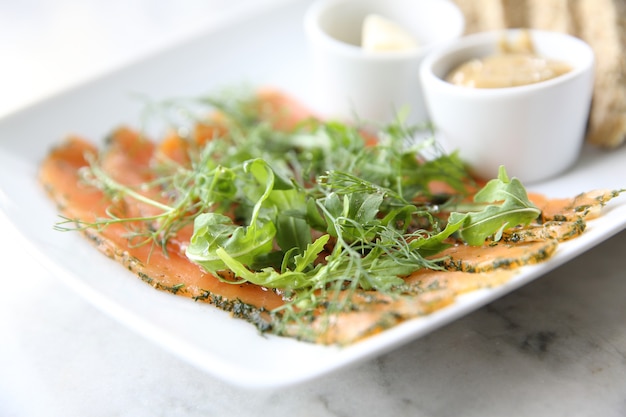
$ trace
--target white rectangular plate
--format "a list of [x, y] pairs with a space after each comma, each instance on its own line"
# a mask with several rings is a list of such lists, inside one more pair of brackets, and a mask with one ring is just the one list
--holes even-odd
[[[264, 388], [296, 383], [381, 354], [431, 331], [515, 289], [578, 255], [626, 227], [626, 205], [622, 196], [611, 204], [603, 217], [592, 222], [583, 237], [562, 245], [554, 258], [543, 264], [525, 268], [510, 282], [498, 288], [468, 294], [449, 307], [429, 316], [412, 320], [354, 345], [343, 348], [319, 346], [271, 336], [261, 336], [253, 326], [213, 307], [154, 290], [113, 261], [103, 256], [78, 234], [53, 232], [52, 226], [58, 220], [56, 211], [36, 181], [37, 165], [52, 146], [71, 132], [99, 141], [116, 126], [125, 123], [138, 126], [141, 104], [132, 94], [142, 94], [154, 99], [198, 95], [245, 83], [280, 87], [306, 102], [309, 95], [307, 45], [301, 28], [302, 16], [309, 1], [276, 2], [266, 10], [241, 17], [198, 37], [123, 69], [46, 100], [0, 121], [0, 207], [23, 237], [23, 246], [66, 283], [102, 310], [177, 355], [218, 377], [240, 386]], [[607, 153], [587, 147], [576, 167], [561, 177], [530, 188], [552, 196], [572, 196], [582, 191], [598, 188], [620, 188], [626, 186], [626, 148]]]

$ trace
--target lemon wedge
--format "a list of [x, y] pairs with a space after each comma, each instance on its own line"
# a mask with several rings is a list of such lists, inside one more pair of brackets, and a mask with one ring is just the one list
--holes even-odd
[[398, 51], [416, 49], [419, 45], [412, 35], [404, 28], [392, 21], [377, 14], [370, 14], [363, 20], [361, 47], [367, 51], [377, 52], [388, 51]]

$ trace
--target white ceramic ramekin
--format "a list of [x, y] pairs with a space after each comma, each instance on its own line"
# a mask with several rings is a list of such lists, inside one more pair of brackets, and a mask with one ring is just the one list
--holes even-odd
[[[311, 5], [306, 14], [304, 24], [313, 56], [314, 98], [313, 108], [322, 116], [349, 121], [360, 120], [376, 123], [386, 123], [392, 120], [400, 109], [408, 111], [408, 122], [415, 123], [427, 120], [419, 80], [419, 66], [424, 55], [438, 44], [460, 37], [464, 30], [464, 17], [456, 5], [448, 0], [318, 0]], [[420, 49], [404, 51], [367, 52], [359, 46], [362, 23], [368, 14], [378, 14], [397, 23], [410, 32], [420, 45]]]
[[531, 30], [530, 34], [538, 55], [567, 63], [573, 68], [570, 72], [550, 80], [518, 87], [479, 89], [457, 86], [443, 80], [447, 74], [463, 62], [496, 53], [501, 36], [514, 38], [520, 35], [518, 29], [475, 34], [458, 39], [430, 53], [423, 61], [420, 74], [425, 100], [430, 117], [438, 132], [442, 144], [449, 150], [458, 149], [460, 155], [477, 175], [488, 179], [496, 176], [500, 165], [504, 165], [510, 175], [529, 183], [543, 180], [563, 172], [577, 160], [583, 143], [593, 87], [594, 54], [591, 48], [580, 39], [560, 33]]

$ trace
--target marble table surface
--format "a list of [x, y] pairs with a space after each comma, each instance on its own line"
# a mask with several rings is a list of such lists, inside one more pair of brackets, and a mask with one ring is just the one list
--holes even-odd
[[[15, 233], [0, 215], [0, 261], [2, 265], [0, 299], [0, 417], [43, 416], [169, 416], [389, 416], [595, 416], [614, 417], [626, 415], [626, 268], [622, 257], [626, 252], [626, 232], [621, 232], [604, 243], [528, 285], [424, 337], [380, 357], [303, 384], [273, 390], [244, 390], [216, 379], [171, 355], [94, 308], [27, 256], [15, 243]], [[29, 0], [22, 2], [0, 1], [0, 114], [7, 114], [59, 90], [110, 69], [215, 22], [224, 16], [262, 3], [254, 0], [142, 0], [123, 2]]]

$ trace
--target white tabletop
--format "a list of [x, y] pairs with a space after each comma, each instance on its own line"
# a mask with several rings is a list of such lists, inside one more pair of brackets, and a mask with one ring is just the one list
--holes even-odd
[[[566, 265], [486, 307], [431, 334], [379, 358], [297, 386], [268, 391], [247, 391], [222, 382], [171, 355], [100, 312], [27, 257], [14, 243], [14, 231], [0, 215], [0, 255], [2, 283], [0, 293], [0, 417], [27, 416], [263, 416], [286, 415], [323, 417], [328, 416], [626, 416], [626, 275], [622, 261], [626, 248], [625, 231]], [[9, 113], [78, 82], [88, 79], [217, 22], [223, 15], [262, 5], [259, 0], [141, 0], [121, 2], [103, 2], [95, 0], [34, 0], [27, 2], [0, 0], [0, 115]]]

